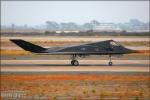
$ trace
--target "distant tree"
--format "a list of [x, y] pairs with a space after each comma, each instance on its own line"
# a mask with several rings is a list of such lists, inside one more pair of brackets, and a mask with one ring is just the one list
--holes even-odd
[[55, 30], [58, 30], [59, 28], [59, 24], [57, 22], [51, 21], [46, 21], [46, 25], [48, 30], [53, 30], [51, 31]]
[[97, 26], [100, 25], [100, 22], [96, 21], [98, 20], [93, 20], [90, 22], [93, 26]]
[[68, 29], [69, 27], [68, 23], [60, 23], [60, 26], [62, 30]]
[[137, 19], [130, 19], [130, 22], [129, 23], [134, 26], [135, 25], [140, 25], [145, 24]]
[[93, 25], [90, 23], [85, 23], [84, 25], [83, 23], [83, 28], [86, 30], [92, 30], [93, 29]]
[[25, 23], [24, 28], [28, 28], [28, 25], [26, 24]]
[[77, 29], [78, 27], [78, 25], [77, 24], [73, 22], [69, 22], [68, 25], [70, 29]]

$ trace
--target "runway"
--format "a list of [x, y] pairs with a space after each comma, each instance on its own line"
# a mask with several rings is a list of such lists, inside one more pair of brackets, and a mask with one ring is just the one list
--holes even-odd
[[16, 73], [19, 72], [29, 72], [27, 73], [33, 72], [31, 73], [38, 72], [46, 72], [50, 73], [57, 72], [90, 72], [92, 73], [97, 72], [101, 73], [106, 72], [110, 73], [113, 72], [127, 72], [125, 73], [132, 72], [140, 72], [145, 73], [149, 72], [149, 60], [113, 60], [113, 66], [108, 66], [108, 60], [79, 60], [80, 65], [78, 66], [71, 66], [70, 61], [71, 60], [1, 60], [1, 72], [9, 73], [12, 72]]

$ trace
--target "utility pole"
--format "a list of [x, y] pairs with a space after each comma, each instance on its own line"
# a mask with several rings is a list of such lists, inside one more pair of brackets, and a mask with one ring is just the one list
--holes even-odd
[[16, 32], [15, 31], [15, 24], [13, 24], [11, 25], [12, 29], [12, 33]]

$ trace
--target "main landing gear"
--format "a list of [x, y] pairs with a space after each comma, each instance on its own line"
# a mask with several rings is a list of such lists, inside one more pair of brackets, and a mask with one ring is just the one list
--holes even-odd
[[71, 58], [72, 59], [71, 64], [73, 66], [78, 66], [79, 64], [79, 63], [76, 59], [77, 56], [76, 55], [72, 55]]
[[72, 66], [78, 66], [79, 64], [80, 63], [76, 60], [72, 60], [71, 63]]
[[108, 65], [111, 66], [112, 66], [113, 62], [112, 64], [111, 57], [111, 55], [109, 55], [109, 60]]

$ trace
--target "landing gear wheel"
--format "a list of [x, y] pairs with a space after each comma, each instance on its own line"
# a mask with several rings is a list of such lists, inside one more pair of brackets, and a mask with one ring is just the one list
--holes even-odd
[[107, 63], [110, 65], [108, 66], [112, 66], [112, 62]]
[[72, 60], [71, 63], [72, 66], [74, 66], [74, 60]]
[[78, 66], [79, 64], [80, 63], [76, 60], [72, 60], [71, 63], [72, 66]]

